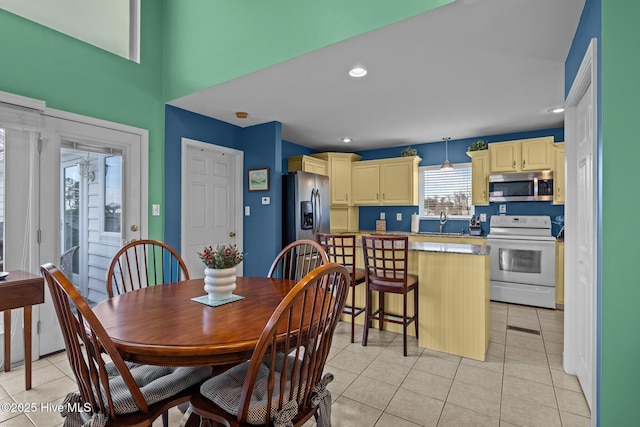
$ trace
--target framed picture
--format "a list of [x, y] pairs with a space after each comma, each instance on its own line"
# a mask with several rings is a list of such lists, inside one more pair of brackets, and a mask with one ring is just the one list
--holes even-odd
[[261, 168], [259, 169], [248, 169], [248, 191], [269, 191], [269, 168]]

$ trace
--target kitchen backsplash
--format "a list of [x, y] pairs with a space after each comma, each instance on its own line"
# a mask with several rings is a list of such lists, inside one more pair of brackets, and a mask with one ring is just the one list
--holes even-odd
[[[506, 205], [506, 215], [550, 215], [552, 222], [552, 234], [556, 237], [562, 227], [558, 220], [564, 218], [564, 205], [554, 205], [550, 202], [510, 202], [508, 203], [492, 203], [488, 206], [480, 206], [475, 208], [475, 215], [486, 214], [487, 218], [486, 222], [481, 223], [482, 235], [486, 236], [489, 232], [490, 216], [499, 214], [500, 205]], [[385, 212], [387, 231], [411, 231], [411, 215], [418, 213], [418, 206], [395, 206], [391, 207], [363, 206], [359, 209], [359, 230], [375, 230], [375, 221], [380, 219], [380, 213]], [[452, 233], [469, 233], [469, 220], [449, 219], [443, 227], [443, 232]], [[439, 228], [439, 219], [425, 219], [420, 221], [419, 232], [437, 232]], [[397, 221], [397, 214], [401, 214], [401, 219]]]

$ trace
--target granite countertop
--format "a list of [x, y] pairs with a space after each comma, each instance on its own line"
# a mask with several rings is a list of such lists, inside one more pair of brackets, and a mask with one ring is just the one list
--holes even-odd
[[459, 233], [450, 233], [428, 232], [421, 232], [417, 233], [400, 231], [385, 231], [365, 230], [361, 230], [353, 233], [358, 233], [371, 235], [392, 236], [417, 236], [428, 237], [430, 236], [435, 237], [458, 238], [486, 239], [486, 236], [479, 236], [467, 234]]
[[[409, 242], [409, 246], [408, 249], [412, 251], [445, 253], [458, 254], [473, 255], [488, 256], [490, 253], [490, 246], [469, 244], [446, 243], [426, 242]], [[397, 233], [383, 233], [388, 236], [400, 235], [401, 231]], [[356, 247], [362, 247], [362, 241], [358, 239], [356, 242]], [[405, 233], [402, 235], [410, 235], [416, 233]]]
[[490, 246], [483, 245], [461, 244], [427, 242], [409, 242], [409, 250], [428, 252], [450, 253], [455, 254], [462, 254], [488, 256], [490, 253]]

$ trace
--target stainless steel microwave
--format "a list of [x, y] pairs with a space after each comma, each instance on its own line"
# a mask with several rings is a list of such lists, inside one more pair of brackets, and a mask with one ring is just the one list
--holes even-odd
[[540, 171], [538, 172], [532, 172], [493, 174], [489, 176], [489, 202], [495, 202], [522, 201], [551, 201], [553, 198], [553, 173], [550, 171]]

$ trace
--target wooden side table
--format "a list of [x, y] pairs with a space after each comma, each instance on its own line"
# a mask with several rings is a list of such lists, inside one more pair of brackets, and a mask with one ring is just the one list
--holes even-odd
[[0, 281], [0, 311], [4, 311], [4, 360], [5, 372], [10, 371], [11, 357], [10, 347], [11, 341], [11, 310], [24, 307], [24, 346], [26, 390], [31, 389], [32, 357], [32, 305], [40, 304], [44, 302], [44, 279], [40, 276], [18, 270], [10, 271], [9, 276], [5, 279]]

